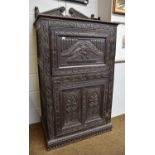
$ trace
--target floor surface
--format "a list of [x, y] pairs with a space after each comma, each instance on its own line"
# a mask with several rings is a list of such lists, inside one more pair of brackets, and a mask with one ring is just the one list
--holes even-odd
[[29, 151], [30, 149], [30, 155], [125, 155], [125, 115], [123, 115], [112, 118], [112, 124], [113, 126], [112, 131], [107, 132], [100, 135], [96, 136], [80, 141], [60, 147], [59, 148], [48, 151], [47, 150], [45, 146], [44, 138], [42, 128], [40, 123], [31, 125], [30, 126], [29, 130], [30, 142]]

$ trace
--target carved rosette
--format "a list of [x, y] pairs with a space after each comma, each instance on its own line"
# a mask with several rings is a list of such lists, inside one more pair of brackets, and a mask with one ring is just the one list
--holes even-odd
[[65, 124], [69, 124], [74, 123], [79, 121], [79, 117], [80, 105], [81, 104], [80, 101], [80, 93], [77, 89], [77, 91], [64, 92], [63, 94], [63, 98], [65, 107], [65, 114], [64, 114], [65, 116], [64, 121], [65, 119]]

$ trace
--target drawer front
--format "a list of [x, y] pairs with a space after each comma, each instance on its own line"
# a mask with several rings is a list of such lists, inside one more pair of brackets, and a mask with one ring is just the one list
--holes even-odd
[[[115, 48], [115, 34], [113, 28], [109, 26], [110, 27], [103, 25], [98, 25], [101, 27], [97, 29], [93, 23], [87, 24], [89, 23], [83, 23], [77, 22], [77, 25], [71, 25], [74, 23], [70, 22], [67, 22], [68, 25], [64, 25], [67, 23], [61, 23], [61, 21], [53, 21], [53, 22], [50, 26], [50, 41], [52, 57], [52, 74], [55, 75], [61, 75], [73, 73], [85, 73], [86, 68], [88, 68], [95, 72], [97, 68], [102, 72], [103, 68], [109, 69], [109, 67], [108, 63], [114, 62]], [[82, 27], [80, 29], [80, 26], [84, 26]]]
[[[80, 82], [80, 77], [76, 76], [71, 78], [73, 79], [67, 80], [67, 77], [62, 77], [58, 79], [53, 81], [54, 99], [55, 114], [56, 136], [60, 136], [86, 129], [92, 128], [99, 125], [103, 125], [106, 124], [108, 109], [107, 111], [108, 106], [108, 102], [109, 94], [108, 96], [109, 86], [109, 78], [107, 77], [97, 80], [89, 80], [85, 81], [85, 80]], [[79, 80], [74, 80], [77, 78]]]

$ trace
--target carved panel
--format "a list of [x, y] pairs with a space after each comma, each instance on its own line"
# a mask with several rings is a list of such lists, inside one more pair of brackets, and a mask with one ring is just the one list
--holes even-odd
[[77, 131], [83, 128], [81, 122], [82, 124], [82, 113], [81, 115], [82, 109], [82, 104], [81, 93], [81, 89], [79, 88], [72, 88], [70, 84], [69, 83], [65, 83], [63, 84], [58, 81], [54, 84], [54, 88], [55, 92], [54, 94], [55, 104], [56, 117], [55, 115], [56, 122], [55, 120], [56, 126], [56, 135], [58, 136], [65, 135], [65, 134]]
[[93, 118], [100, 117], [101, 100], [101, 91], [100, 87], [95, 87], [97, 88], [92, 87], [87, 89], [87, 95], [86, 93], [87, 97], [86, 96], [87, 100], [87, 119], [91, 119]]
[[60, 60], [60, 66], [78, 65], [87, 64], [99, 64], [104, 63], [105, 42], [105, 39], [94, 38], [70, 37], [61, 37], [61, 43]]
[[81, 120], [81, 97], [80, 90], [76, 89], [75, 90], [71, 90], [65, 91], [62, 92], [62, 96], [64, 111], [64, 127], [72, 124], [79, 123]]
[[[90, 128], [99, 125], [105, 124], [106, 120], [107, 111], [108, 85], [108, 76], [107, 78], [103, 78], [99, 75], [100, 79], [96, 80], [92, 78], [94, 76], [90, 75], [89, 74], [90, 79], [85, 78], [85, 75], [80, 77], [84, 80], [79, 79], [77, 75], [74, 77], [70, 77], [69, 81], [66, 77], [61, 77], [58, 79], [54, 79], [53, 83], [54, 85], [53, 90], [55, 90], [54, 92], [55, 110], [56, 114], [55, 118], [56, 122], [56, 132], [57, 136], [60, 136], [86, 128]], [[78, 80], [75, 81], [74, 78], [77, 78]]]
[[116, 52], [110, 52], [115, 50], [115, 45], [113, 41], [115, 40], [115, 31], [114, 26], [109, 26], [105, 24], [87, 23], [82, 22], [78, 21], [69, 21], [65, 22], [62, 20], [56, 20], [52, 19], [49, 23], [50, 27], [50, 38], [51, 42], [50, 42], [52, 58], [52, 71], [51, 71], [53, 75], [65, 75], [69, 74], [69, 75], [81, 73], [91, 72], [100, 72], [104, 70], [105, 70], [112, 73], [113, 71], [113, 63], [115, 63], [110, 60], [114, 59], [115, 53]]
[[[76, 29], [72, 30], [68, 28], [65, 31], [59, 28], [53, 29], [52, 27], [51, 32], [51, 52], [53, 55], [52, 59], [53, 71], [52, 71], [54, 75], [61, 74], [72, 74], [76, 74], [73, 72], [81, 73], [85, 73], [87, 69], [85, 68], [89, 66], [89, 71], [98, 72], [99, 69], [101, 71], [108, 67], [106, 64], [106, 59], [107, 51], [106, 47], [107, 43], [107, 35], [102, 33], [103, 32], [94, 33], [94, 30], [85, 30], [85, 31], [81, 29], [80, 31]], [[78, 68], [75, 67], [78, 66]]]
[[86, 109], [85, 124], [87, 124], [87, 127], [91, 128], [92, 127], [99, 125], [105, 124], [106, 122], [107, 109], [108, 97], [108, 88], [109, 84], [108, 79], [105, 78], [105, 81], [100, 83], [100, 85], [97, 83], [93, 86], [94, 85], [86, 87], [84, 92], [85, 94]]
[[113, 73], [114, 56], [115, 56], [115, 30], [114, 26], [110, 26], [105, 24], [87, 23], [74, 21], [68, 21], [64, 23], [64, 21], [62, 20], [53, 20], [52, 18], [53, 22], [49, 22], [50, 28], [51, 47], [52, 59], [52, 71], [51, 71], [53, 75], [65, 75], [69, 74], [70, 75], [82, 73], [91, 72], [95, 72], [95, 73], [104, 71], [105, 70], [110, 73]]

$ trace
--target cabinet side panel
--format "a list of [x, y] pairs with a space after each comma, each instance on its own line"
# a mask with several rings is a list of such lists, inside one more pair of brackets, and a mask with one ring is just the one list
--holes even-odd
[[111, 115], [112, 105], [113, 91], [114, 75], [114, 71], [115, 59], [116, 43], [116, 37], [117, 27], [115, 26], [113, 26], [113, 31], [110, 35], [107, 47], [108, 51], [107, 52], [107, 58], [106, 56], [108, 66], [109, 66], [111, 74], [109, 79], [108, 94], [108, 104], [106, 105], [106, 109], [107, 113], [106, 118], [107, 123], [111, 122]]
[[50, 59], [50, 55], [49, 38], [48, 25], [48, 21], [44, 20], [40, 20], [37, 27], [37, 37], [38, 55], [38, 60], [39, 76], [40, 90], [41, 102], [42, 116], [43, 122], [47, 131], [47, 138], [50, 139], [54, 138], [54, 112], [53, 105], [51, 84]]

